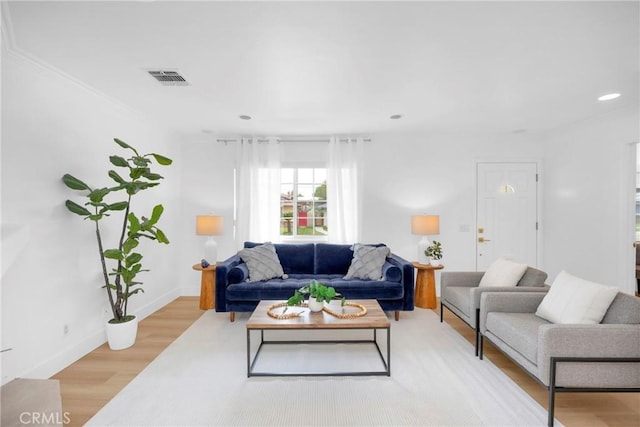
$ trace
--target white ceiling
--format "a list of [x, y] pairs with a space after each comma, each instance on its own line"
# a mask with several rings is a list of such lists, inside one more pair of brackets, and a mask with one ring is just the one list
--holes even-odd
[[[185, 1], [73, 2], [9, 2], [2, 5], [5, 36], [11, 49], [33, 56], [115, 99], [164, 122], [177, 132], [194, 134], [207, 129], [218, 135], [258, 134], [266, 135], [371, 134], [388, 131], [490, 133], [531, 132], [546, 130], [639, 103], [640, 2], [620, 2], [189, 2]], [[146, 73], [145, 69], [178, 69], [191, 85], [186, 87], [163, 87]], [[597, 102], [597, 96], [614, 91], [623, 94], [617, 101]], [[253, 116], [251, 122], [238, 119], [241, 114]], [[403, 114], [402, 120], [389, 120], [391, 114]]]

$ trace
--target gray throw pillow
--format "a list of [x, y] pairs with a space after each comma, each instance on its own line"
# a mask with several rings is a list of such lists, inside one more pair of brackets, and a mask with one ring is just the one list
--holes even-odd
[[351, 264], [347, 273], [344, 279], [360, 278], [358, 279], [382, 280], [382, 267], [386, 261], [386, 257], [391, 253], [387, 246], [376, 247], [357, 244], [354, 247], [354, 255]]
[[238, 253], [241, 258], [247, 265], [249, 272], [249, 281], [258, 281], [281, 277], [285, 278], [285, 274], [281, 265], [273, 244], [267, 242], [262, 245], [251, 248], [242, 249]]

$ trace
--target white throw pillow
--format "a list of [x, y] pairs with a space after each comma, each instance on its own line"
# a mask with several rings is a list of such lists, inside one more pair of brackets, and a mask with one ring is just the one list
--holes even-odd
[[527, 264], [516, 263], [505, 258], [497, 258], [488, 268], [482, 277], [478, 287], [515, 287], [524, 274], [527, 268]]
[[562, 270], [552, 284], [550, 289], [543, 299], [535, 314], [540, 317], [553, 323], [564, 324], [599, 324], [618, 292], [618, 288], [613, 286], [607, 286], [576, 277]]
[[238, 253], [241, 258], [247, 265], [249, 272], [249, 281], [261, 281], [279, 277], [286, 278], [282, 267], [273, 244], [269, 242], [252, 248], [241, 249]]
[[377, 280], [382, 279], [382, 268], [390, 251], [388, 247], [384, 246], [378, 247], [356, 244], [354, 247], [354, 253], [351, 264], [346, 275], [343, 277], [346, 279], [358, 278], [362, 279]]

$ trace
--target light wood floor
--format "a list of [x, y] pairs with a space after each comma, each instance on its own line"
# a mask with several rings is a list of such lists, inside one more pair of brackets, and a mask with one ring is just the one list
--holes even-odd
[[136, 343], [132, 348], [118, 351], [111, 351], [106, 343], [52, 377], [59, 380], [62, 397], [63, 412], [69, 412], [70, 422], [69, 426], [82, 426], [167, 347], [201, 316], [203, 311], [199, 309], [199, 297], [180, 297], [140, 322]]
[[[70, 414], [71, 426], [79, 426], [85, 423], [204, 312], [198, 308], [199, 297], [180, 297], [141, 322], [135, 347], [119, 351], [111, 351], [106, 344], [100, 347], [52, 377], [61, 383], [63, 410]], [[640, 427], [640, 393], [564, 393], [556, 396], [556, 417], [566, 426], [593, 426]], [[485, 343], [485, 356], [516, 382], [543, 407], [547, 408], [547, 390], [500, 353], [489, 343]], [[471, 342], [475, 341], [473, 330], [446, 309], [444, 320]]]

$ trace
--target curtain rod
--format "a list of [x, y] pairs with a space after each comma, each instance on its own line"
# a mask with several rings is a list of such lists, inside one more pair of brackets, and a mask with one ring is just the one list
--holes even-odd
[[[328, 143], [331, 138], [307, 139], [281, 138], [280, 138], [274, 138], [279, 142], [303, 143], [301, 142]], [[226, 144], [231, 143], [235, 143], [239, 142], [244, 138], [217, 138], [216, 141]], [[350, 138], [344, 137], [339, 139], [340, 142], [345, 142], [351, 139], [356, 139], [354, 138]], [[270, 140], [266, 138], [255, 138], [259, 142], [266, 142]], [[361, 138], [365, 142], [371, 142], [371, 138]], [[252, 138], [246, 138], [249, 139], [254, 139]]]

